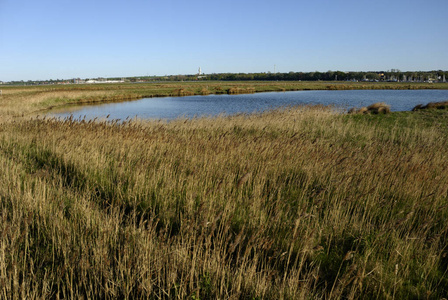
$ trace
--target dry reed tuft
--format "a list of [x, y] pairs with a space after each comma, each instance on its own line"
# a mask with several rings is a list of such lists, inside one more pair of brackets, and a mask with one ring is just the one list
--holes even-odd
[[230, 94], [245, 94], [254, 93], [255, 91], [255, 89], [251, 87], [244, 88], [238, 87], [232, 87], [228, 89], [227, 93]]
[[187, 96], [194, 95], [194, 91], [193, 93], [192, 91], [181, 88], [177, 89], [175, 89], [171, 94], [171, 96]]
[[200, 94], [203, 95], [209, 95], [211, 93], [208, 88], [205, 87], [201, 89]]
[[415, 111], [427, 109], [444, 109], [448, 108], [448, 101], [443, 101], [439, 102], [431, 102], [425, 105], [420, 104], [416, 106], [411, 110], [414, 111]]
[[350, 114], [385, 114], [390, 113], [390, 105], [387, 104], [383, 102], [379, 102], [381, 103], [375, 103], [367, 107], [363, 107], [359, 109], [353, 108], [352, 108], [347, 112]]

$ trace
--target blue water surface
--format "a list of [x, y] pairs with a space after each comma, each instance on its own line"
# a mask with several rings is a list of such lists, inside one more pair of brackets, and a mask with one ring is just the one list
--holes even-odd
[[50, 112], [49, 115], [64, 118], [72, 115], [76, 119], [85, 117], [87, 119], [104, 118], [109, 115], [109, 119], [124, 119], [137, 117], [141, 119], [165, 119], [170, 120], [180, 117], [188, 117], [215, 116], [221, 114], [230, 114], [260, 112], [280, 107], [311, 104], [334, 105], [342, 109], [348, 109], [352, 107], [362, 107], [378, 102], [384, 102], [391, 105], [391, 111], [408, 111], [418, 104], [425, 104], [429, 102], [448, 101], [448, 90], [339, 90], [337, 91], [306, 91], [278, 92], [232, 95], [219, 95], [149, 98], [125, 102], [96, 105], [80, 106], [66, 108], [61, 111]]

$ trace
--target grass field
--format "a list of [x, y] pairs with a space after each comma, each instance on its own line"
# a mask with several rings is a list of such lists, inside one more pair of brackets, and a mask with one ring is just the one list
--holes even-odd
[[[398, 112], [382, 115], [344, 115], [325, 107], [297, 107], [260, 114], [163, 122], [93, 122], [25, 117], [29, 113], [55, 105], [61, 93], [67, 93], [61, 102], [90, 98], [95, 101], [120, 94], [146, 96], [150, 87], [126, 85], [132, 92], [101, 86], [69, 86], [66, 91], [46, 87], [4, 88], [1, 102], [0, 149], [0, 298], [72, 298], [289, 299], [440, 299], [448, 296], [448, 110], [424, 110], [416, 112]], [[168, 94], [179, 88], [174, 83], [159, 91], [154, 86], [154, 95]], [[263, 83], [250, 83], [246, 86], [230, 83], [221, 90], [237, 87], [251, 89]], [[295, 84], [304, 88], [318, 83]]]

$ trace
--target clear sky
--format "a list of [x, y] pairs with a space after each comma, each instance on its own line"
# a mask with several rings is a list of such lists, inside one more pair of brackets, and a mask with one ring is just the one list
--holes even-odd
[[229, 0], [225, 1], [205, 0], [57, 0], [0, 0], [0, 81], [35, 80], [126, 76], [195, 74], [200, 66], [204, 73], [239, 72], [273, 72], [275, 64], [277, 72], [342, 71], [369, 71], [395, 69], [406, 71], [448, 70], [448, 0], [309, 0], [305, 1], [299, 0]]

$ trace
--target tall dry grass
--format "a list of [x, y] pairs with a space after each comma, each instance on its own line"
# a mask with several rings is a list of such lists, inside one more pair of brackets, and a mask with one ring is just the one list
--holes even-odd
[[448, 295], [447, 216], [448, 178], [446, 113], [437, 111], [439, 120], [444, 126], [426, 121], [430, 113], [344, 116], [324, 107], [298, 107], [261, 114], [162, 122], [131, 122], [37, 119], [3, 123], [0, 129], [0, 286], [0, 296], [6, 298], [230, 298], [234, 299], [441, 298]]

